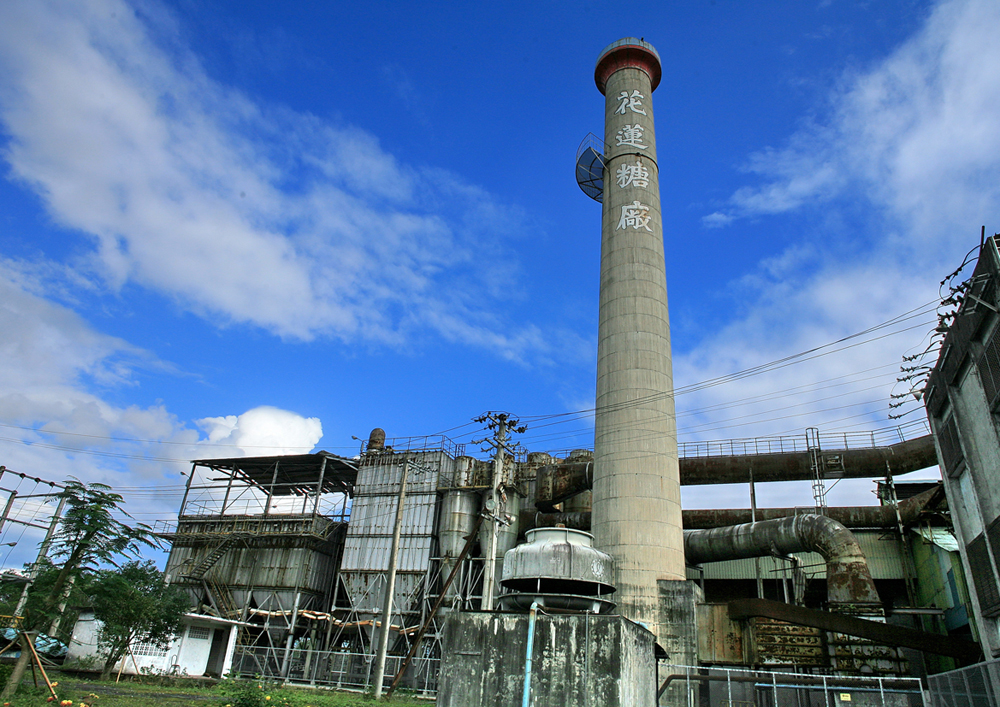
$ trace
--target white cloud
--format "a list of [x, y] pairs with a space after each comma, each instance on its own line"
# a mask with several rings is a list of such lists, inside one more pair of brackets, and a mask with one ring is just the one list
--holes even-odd
[[[72, 476], [86, 483], [105, 483], [126, 495], [126, 510], [143, 523], [173, 518], [183, 495], [183, 473], [190, 468], [190, 459], [311, 452], [322, 436], [321, 420], [274, 407], [260, 406], [241, 414], [195, 421], [207, 433], [204, 437], [161, 404], [124, 406], [111, 402], [121, 388], [137, 385], [138, 374], [149, 368], [170, 372], [172, 368], [122, 340], [95, 332], [78, 314], [53, 301], [53, 272], [0, 258], [0, 359], [0, 463], [12, 472], [59, 483]], [[22, 534], [23, 527], [8, 524], [0, 537], [0, 564], [16, 565], [34, 558], [37, 538]], [[50, 487], [35, 488], [33, 480], [4, 476], [0, 486], [8, 489], [19, 483], [19, 494], [45, 493]], [[52, 510], [34, 504], [21, 513], [41, 513], [47, 519]], [[10, 551], [8, 542], [19, 543]]]
[[113, 289], [130, 281], [166, 293], [183, 306], [222, 323], [248, 323], [287, 337], [307, 339], [319, 335], [398, 343], [414, 332], [430, 330], [449, 338], [461, 330], [469, 343], [496, 346], [509, 359], [530, 357], [541, 342], [531, 331], [494, 337], [488, 295], [510, 284], [511, 271], [495, 268], [504, 235], [516, 232], [520, 215], [488, 194], [444, 172], [405, 165], [383, 150], [374, 136], [356, 127], [332, 125], [315, 117], [259, 104], [209, 78], [194, 57], [175, 44], [170, 26], [141, 18], [125, 0], [84, 0], [71, 4], [41, 1], [6, 3], [0, 15], [0, 118], [10, 138], [5, 152], [14, 176], [38, 192], [57, 221], [92, 238], [91, 267]]
[[231, 445], [239, 448], [244, 456], [259, 456], [309, 453], [322, 437], [322, 427], [319, 418], [306, 418], [292, 412], [268, 406], [259, 406], [240, 415], [207, 418], [196, 421], [199, 426], [207, 432], [209, 445]]
[[709, 228], [720, 228], [729, 225], [735, 218], [734, 216], [720, 212], [712, 212], [714, 213], [702, 217], [702, 224]]

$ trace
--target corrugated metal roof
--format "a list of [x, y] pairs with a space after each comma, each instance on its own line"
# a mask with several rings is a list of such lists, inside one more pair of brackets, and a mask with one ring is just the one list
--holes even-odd
[[[347, 542], [350, 546], [356, 538], [372, 535], [391, 535], [394, 528], [399, 497], [393, 496], [367, 496], [355, 499], [347, 534]], [[437, 496], [434, 492], [423, 494], [408, 494], [405, 499], [402, 522], [402, 534], [407, 535], [430, 535], [434, 533], [434, 522]]]
[[372, 494], [398, 494], [400, 481], [404, 465], [408, 459], [412, 462], [408, 473], [407, 484], [407, 493], [426, 493], [435, 491], [442, 472], [451, 472], [454, 462], [443, 452], [410, 453], [409, 454], [385, 455], [378, 457], [374, 463], [365, 463], [359, 468], [355, 488], [355, 497]]
[[949, 552], [960, 552], [959, 544], [953, 533], [947, 529], [943, 528], [931, 528], [923, 527], [911, 529], [925, 540], [934, 544]]

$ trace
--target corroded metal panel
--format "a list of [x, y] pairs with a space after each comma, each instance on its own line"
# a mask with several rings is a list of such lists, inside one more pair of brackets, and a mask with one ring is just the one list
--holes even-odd
[[824, 643], [824, 632], [817, 628], [796, 625], [768, 618], [753, 617], [750, 622], [757, 664], [770, 665], [826, 666], [829, 662]]
[[744, 665], [748, 662], [745, 653], [746, 640], [744, 623], [729, 619], [726, 604], [701, 604], [697, 606], [698, 640], [698, 659], [701, 663], [721, 665], [727, 664]]
[[[398, 496], [394, 494], [362, 497], [355, 500], [347, 536], [349, 547], [359, 544], [357, 539], [371, 535], [392, 535], [398, 504]], [[408, 494], [405, 499], [402, 522], [402, 535], [432, 535], [434, 530], [436, 494]]]
[[389, 563], [403, 468], [410, 462], [401, 525], [401, 533], [396, 564], [397, 575], [393, 602], [397, 613], [412, 609], [414, 599], [421, 593], [430, 568], [437, 518], [437, 491], [440, 481], [453, 479], [455, 471], [454, 461], [443, 451], [413, 453], [387, 453], [366, 458], [360, 465], [355, 497], [340, 570], [340, 578], [348, 596], [338, 599], [338, 605], [358, 612], [360, 621], [372, 617], [381, 611], [386, 575]]
[[[302, 547], [241, 547], [237, 546], [229, 549], [206, 573], [206, 577], [216, 584], [234, 587], [241, 587], [301, 589], [305, 591], [324, 594], [330, 586], [334, 572], [333, 557], [329, 554]], [[173, 581], [184, 581], [184, 576], [206, 555], [206, 547], [173, 547], [166, 569]]]
[[439, 476], [449, 477], [453, 475], [454, 462], [444, 451], [393, 453], [365, 457], [359, 469], [355, 489], [355, 497], [381, 493], [398, 494], [403, 465], [408, 461], [410, 462], [407, 484], [407, 493], [426, 493], [433, 492], [438, 488]]
[[877, 644], [870, 640], [830, 631], [827, 635], [828, 646], [835, 668], [839, 671], [889, 676], [909, 674], [908, 662], [898, 648]]

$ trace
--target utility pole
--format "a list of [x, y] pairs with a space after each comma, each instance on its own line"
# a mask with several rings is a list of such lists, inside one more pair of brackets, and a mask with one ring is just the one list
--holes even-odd
[[522, 434], [527, 430], [526, 426], [519, 426], [519, 421], [507, 413], [497, 413], [489, 412], [474, 420], [485, 424], [494, 432], [494, 438], [475, 441], [477, 443], [485, 443], [494, 449], [493, 479], [485, 504], [487, 512], [491, 516], [488, 528], [489, 536], [488, 548], [485, 560], [481, 607], [481, 611], [492, 611], [498, 536], [498, 527], [500, 523], [507, 523], [504, 514], [506, 498], [503, 488], [507, 481], [504, 475], [506, 455], [512, 452], [508, 442], [508, 432]]
[[381, 631], [379, 635], [379, 643], [376, 659], [375, 673], [373, 678], [374, 696], [376, 700], [380, 698], [382, 693], [386, 659], [387, 655], [390, 626], [397, 563], [408, 474], [411, 466], [416, 467], [418, 471], [432, 471], [429, 467], [420, 465], [407, 458], [404, 462], [401, 477], [397, 508], [387, 573], [385, 596], [381, 614]]
[[39, 573], [42, 563], [47, 557], [48, 550], [53, 536], [61, 520], [62, 512], [66, 503], [66, 497], [60, 497], [57, 507], [40, 547], [35, 561], [31, 566], [28, 573], [28, 581], [23, 588], [22, 593], [14, 610], [10, 626], [17, 628], [18, 624], [18, 618], [22, 613], [27, 602], [30, 587]]

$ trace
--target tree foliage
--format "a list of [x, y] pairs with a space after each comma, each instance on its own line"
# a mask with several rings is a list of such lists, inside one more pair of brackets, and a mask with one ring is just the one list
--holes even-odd
[[[0, 585], [0, 614], [11, 617], [20, 604], [19, 614], [21, 618], [19, 625], [22, 629], [33, 630], [46, 634], [61, 616], [58, 633], [53, 636], [67, 643], [76, 617], [75, 607], [86, 604], [87, 600], [88, 577], [84, 576], [65, 586], [62, 594], [63, 600], [55, 605], [47, 601], [61, 569], [45, 558], [34, 567], [26, 602], [20, 605], [21, 595], [25, 585], [21, 582], [8, 582]], [[60, 606], [64, 602], [67, 608], [60, 613]]]
[[189, 597], [180, 588], [165, 584], [163, 575], [152, 561], [141, 562], [132, 561], [117, 569], [100, 571], [90, 590], [96, 620], [102, 623], [98, 635], [99, 647], [105, 658], [104, 675], [108, 675], [116, 662], [124, 656], [129, 648], [138, 643], [154, 644], [161, 648], [167, 648], [176, 634], [180, 633], [182, 616], [190, 607]]
[[[49, 555], [53, 567], [58, 567], [49, 583], [44, 566], [36, 568], [35, 577], [46, 578], [29, 595], [29, 603], [34, 602], [33, 616], [60, 618], [60, 607], [75, 584], [69, 580], [79, 578], [81, 586], [97, 574], [102, 566], [116, 566], [120, 557], [131, 558], [139, 556], [143, 547], [160, 547], [159, 542], [149, 526], [139, 523], [133, 527], [120, 520], [120, 517], [132, 519], [121, 507], [125, 500], [106, 485], [97, 483], [85, 484], [76, 479], [70, 479], [58, 496], [66, 505], [59, 525], [50, 542]], [[8, 699], [16, 689], [28, 664], [28, 654], [23, 652], [0, 696], [0, 700]]]
[[73, 478], [59, 495], [66, 500], [66, 508], [58, 528], [52, 539], [49, 555], [55, 563], [61, 558], [66, 558], [61, 565], [84, 571], [95, 571], [102, 565], [117, 566], [117, 557], [131, 558], [140, 556], [143, 547], [159, 547], [159, 543], [149, 526], [141, 523], [130, 526], [119, 520], [116, 515], [132, 518], [120, 507], [124, 502], [122, 496], [112, 491], [111, 487], [97, 483], [86, 485]]

